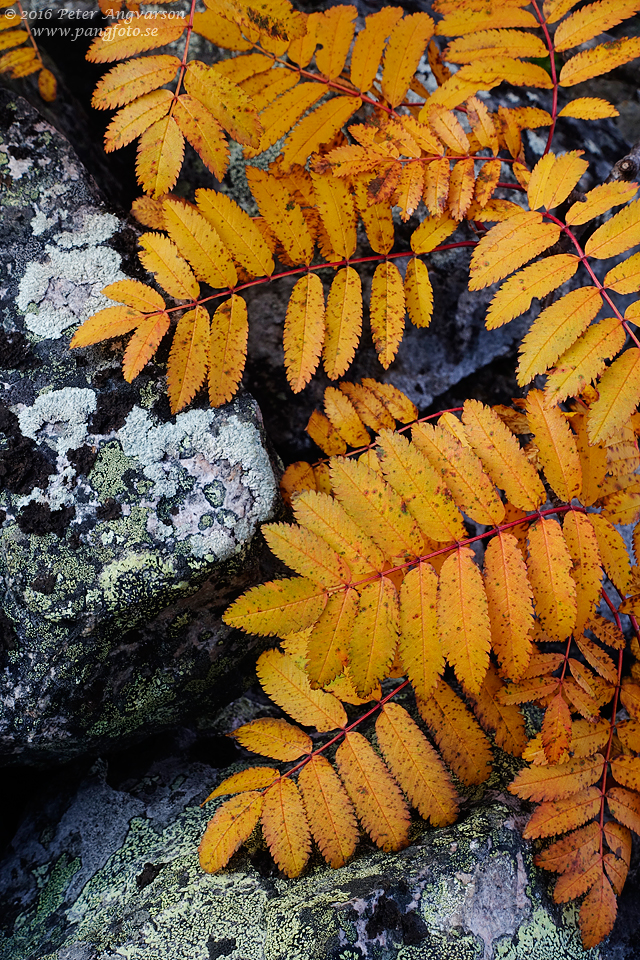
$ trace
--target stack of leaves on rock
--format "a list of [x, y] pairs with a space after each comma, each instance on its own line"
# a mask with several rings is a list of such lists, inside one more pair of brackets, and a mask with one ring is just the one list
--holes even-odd
[[[489, 407], [471, 399], [460, 409], [420, 419], [408, 399], [391, 387], [370, 382], [328, 388], [325, 406], [344, 445], [361, 443], [377, 409], [376, 440], [317, 465], [293, 464], [283, 477], [283, 491], [292, 506], [295, 523], [267, 524], [262, 530], [270, 548], [296, 575], [247, 590], [225, 613], [226, 623], [251, 633], [279, 637], [281, 647], [261, 654], [257, 675], [268, 697], [309, 733], [283, 719], [258, 719], [233, 732], [240, 745], [290, 767], [253, 766], [223, 781], [208, 799], [234, 794], [216, 810], [199, 848], [205, 870], [220, 870], [260, 821], [267, 845], [281, 870], [295, 878], [308, 862], [313, 837], [328, 864], [340, 867], [354, 852], [358, 838], [357, 820], [382, 850], [399, 850], [409, 842], [410, 804], [435, 826], [453, 823], [458, 809], [454, 777], [469, 787], [490, 776], [493, 753], [487, 732], [500, 748], [528, 762], [508, 789], [538, 804], [525, 830], [526, 838], [560, 837], [536, 857], [538, 865], [560, 874], [554, 898], [561, 903], [586, 893], [579, 912], [584, 947], [596, 945], [611, 929], [631, 857], [631, 829], [640, 835], [640, 666], [637, 633], [629, 643], [620, 617], [640, 613], [640, 570], [631, 564], [618, 524], [636, 521], [640, 514], [639, 457], [634, 428], [640, 429], [637, 413], [603, 441], [588, 443], [589, 419], [599, 400], [591, 387], [565, 412], [535, 388], [515, 407]], [[532, 702], [545, 709], [540, 734], [528, 741], [520, 705]], [[424, 730], [395, 698], [410, 686]], [[361, 731], [375, 714], [376, 749]], [[622, 671], [625, 651], [634, 657], [630, 672]], [[344, 703], [362, 708], [355, 718], [348, 718]], [[634, 530], [634, 550], [640, 546], [640, 523]], [[468, 534], [469, 520], [481, 532]]]

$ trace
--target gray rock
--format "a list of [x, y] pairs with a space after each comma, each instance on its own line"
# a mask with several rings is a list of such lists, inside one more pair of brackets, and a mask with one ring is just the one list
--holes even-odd
[[631, 877], [620, 901], [620, 918], [610, 937], [598, 948], [584, 952], [579, 938], [576, 905], [555, 906], [548, 895], [552, 878], [533, 867], [531, 846], [520, 838], [526, 815], [495, 778], [482, 803], [449, 829], [427, 829], [422, 821], [414, 823], [411, 846], [397, 854], [383, 854], [363, 839], [353, 860], [342, 869], [329, 870], [315, 851], [304, 876], [292, 881], [280, 876], [273, 865], [258, 831], [222, 872], [210, 876], [200, 870], [196, 848], [219, 799], [201, 809], [198, 805], [224, 776], [239, 769], [238, 763], [224, 770], [182, 760], [156, 760], [149, 768], [139, 762], [136, 775], [120, 783], [102, 761], [76, 786], [44, 793], [24, 819], [0, 874], [0, 960], [207, 960], [223, 957], [235, 960], [519, 960], [635, 960], [634, 939], [639, 929]]
[[277, 481], [266, 449], [260, 411], [246, 394], [216, 412], [203, 404], [171, 418], [166, 400], [162, 365], [154, 364], [130, 386], [124, 382], [119, 365], [123, 343], [69, 352], [69, 336], [78, 324], [109, 302], [99, 291], [108, 283], [124, 277], [136, 233], [100, 204], [95, 188], [65, 141], [24, 102], [0, 90], [0, 212], [4, 229], [0, 250], [2, 309], [0, 333], [0, 574], [2, 581], [3, 672], [0, 681], [0, 752], [6, 760], [64, 760], [87, 750], [103, 750], [130, 737], [149, 734], [234, 696], [227, 673], [243, 676], [240, 663], [251, 649], [219, 621], [230, 596], [258, 578], [259, 553], [251, 545], [259, 524], [272, 517], [278, 502]]

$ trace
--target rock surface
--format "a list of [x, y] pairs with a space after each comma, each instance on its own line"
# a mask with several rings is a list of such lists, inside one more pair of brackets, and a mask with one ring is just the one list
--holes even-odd
[[124, 277], [136, 239], [134, 231], [101, 205], [94, 186], [63, 139], [25, 103], [0, 90], [1, 260], [2, 325], [0, 329], [0, 573], [3, 585], [2, 618], [3, 673], [0, 682], [0, 755], [20, 761], [64, 760], [87, 750], [105, 750], [129, 736], [153, 733], [234, 694], [226, 678], [248, 651], [219, 620], [230, 596], [258, 577], [258, 552], [249, 548], [259, 524], [272, 516], [278, 502], [277, 481], [265, 445], [260, 411], [246, 394], [217, 412], [204, 406], [170, 417], [161, 365], [153, 364], [129, 386], [119, 370], [122, 344], [69, 352], [69, 336], [78, 324], [109, 302], [99, 291], [108, 283]]
[[[636, 879], [631, 875], [619, 904], [619, 918], [611, 936], [598, 948], [585, 952], [579, 940], [576, 905], [556, 906], [549, 897], [550, 876], [533, 867], [531, 846], [519, 834], [527, 818], [513, 798], [502, 791], [497, 776], [483, 801], [451, 828], [433, 830], [415, 822], [411, 846], [398, 854], [383, 854], [363, 839], [353, 861], [335, 872], [327, 868], [316, 852], [302, 878], [291, 881], [278, 874], [261, 838], [254, 835], [247, 850], [239, 851], [224, 872], [210, 876], [200, 870], [196, 848], [219, 800], [198, 807], [219, 780], [240, 768], [237, 762], [223, 770], [189, 759], [189, 742], [181, 744], [182, 760], [160, 758], [147, 765], [139, 755], [112, 766], [100, 761], [74, 785], [45, 785], [19, 828], [0, 874], [0, 960], [216, 960], [483, 960], [637, 960], [640, 943]], [[237, 723], [251, 718], [251, 711], [234, 704]]]

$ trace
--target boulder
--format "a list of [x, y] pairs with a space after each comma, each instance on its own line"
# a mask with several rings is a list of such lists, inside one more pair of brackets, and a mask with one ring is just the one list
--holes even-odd
[[86, 751], [98, 752], [159, 730], [230, 699], [241, 687], [244, 661], [252, 646], [221, 623], [220, 615], [232, 596], [262, 577], [255, 534], [260, 523], [272, 518], [279, 502], [274, 464], [267, 453], [261, 415], [254, 401], [245, 393], [220, 410], [209, 409], [205, 400], [177, 416], [170, 416], [161, 362], [153, 363], [129, 386], [119, 369], [123, 342], [70, 352], [69, 336], [81, 321], [110, 302], [99, 291], [136, 269], [136, 231], [104, 207], [92, 182], [66, 141], [25, 102], [0, 89], [1, 266], [2, 322], [0, 329], [0, 569], [3, 587], [0, 627], [3, 667], [0, 683], [0, 759], [25, 762], [62, 761]]

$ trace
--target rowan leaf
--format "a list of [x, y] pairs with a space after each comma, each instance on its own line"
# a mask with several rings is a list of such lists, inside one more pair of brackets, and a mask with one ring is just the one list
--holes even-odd
[[541, 737], [545, 762], [555, 764], [568, 759], [570, 750], [573, 754], [573, 744], [575, 737], [575, 732], [572, 725], [570, 708], [561, 691], [553, 696], [545, 712], [541, 733]]
[[296, 164], [304, 164], [310, 155], [322, 145], [330, 141], [346, 122], [361, 106], [361, 98], [354, 96], [338, 96], [328, 100], [298, 123], [287, 138], [282, 152], [282, 168], [285, 173]]
[[399, 788], [391, 776], [385, 764], [376, 754], [366, 739], [360, 733], [348, 732], [336, 752], [336, 763], [340, 774], [358, 817], [373, 840], [383, 851], [390, 852], [405, 848], [409, 841], [410, 814]]
[[347, 717], [341, 702], [335, 697], [324, 691], [311, 689], [307, 675], [291, 658], [277, 650], [271, 650], [263, 652], [257, 661], [257, 670], [258, 678], [266, 694], [295, 720], [302, 725], [315, 727], [320, 732], [326, 732], [344, 727], [347, 722]]
[[309, 263], [313, 253], [313, 240], [299, 206], [294, 200], [289, 190], [275, 177], [258, 168], [248, 167], [246, 171], [247, 181], [263, 217], [285, 249], [286, 253], [294, 263]]
[[170, 91], [163, 89], [153, 91], [138, 98], [133, 102], [124, 107], [114, 116], [105, 132], [104, 150], [108, 153], [127, 145], [142, 134], [158, 120], [164, 117], [168, 113], [172, 100]]
[[566, 224], [581, 224], [592, 220], [616, 206], [626, 203], [634, 197], [637, 191], [637, 184], [620, 181], [614, 181], [610, 183], [600, 184], [586, 194], [584, 201], [578, 201], [570, 207], [565, 217]]
[[454, 668], [457, 677], [463, 688], [473, 695], [478, 693], [488, 668], [491, 634], [487, 599], [481, 574], [473, 559], [473, 552], [467, 548], [460, 548], [445, 560], [440, 571], [437, 608], [441, 644], [444, 655]]
[[457, 161], [454, 165], [450, 180], [449, 191], [449, 208], [454, 219], [459, 221], [463, 219], [470, 205], [474, 195], [475, 183], [474, 162], [473, 158], [465, 158]]
[[611, 766], [611, 772], [615, 780], [623, 786], [628, 787], [636, 791], [640, 791], [640, 757], [622, 756], [612, 761]]
[[623, 705], [631, 716], [636, 719], [640, 720], [640, 685], [629, 680], [623, 680], [620, 692], [620, 698]]
[[585, 245], [585, 251], [588, 256], [592, 256], [598, 259], [604, 259], [619, 255], [634, 246], [640, 243], [640, 218], [638, 214], [640, 210], [640, 200], [635, 200], [608, 220], [591, 235]]
[[561, 500], [568, 502], [574, 497], [580, 497], [582, 483], [582, 470], [575, 437], [570, 428], [566, 418], [557, 406], [549, 407], [545, 406], [545, 396], [541, 390], [530, 390], [526, 399], [526, 409], [527, 417], [547, 480]]
[[554, 244], [560, 235], [561, 228], [555, 224], [543, 222], [541, 214], [536, 211], [516, 213], [492, 228], [478, 243], [471, 258], [469, 290], [481, 289], [505, 277]]
[[70, 342], [71, 348], [88, 346], [103, 340], [121, 336], [135, 329], [143, 322], [147, 320], [147, 316], [138, 310], [126, 305], [106, 307], [90, 317], [77, 329]]
[[314, 838], [326, 862], [335, 869], [343, 866], [355, 851], [358, 839], [358, 829], [354, 809], [341, 781], [329, 762], [324, 757], [316, 756], [302, 768], [298, 777], [298, 784], [302, 792], [307, 818]]
[[424, 185], [424, 171], [422, 163], [407, 163], [403, 167], [398, 180], [394, 197], [394, 204], [400, 208], [401, 219], [406, 222], [416, 210], [422, 197]]
[[388, 674], [388, 668], [393, 659], [398, 639], [398, 625], [399, 613], [398, 598], [395, 587], [391, 580], [383, 576], [360, 588], [359, 610], [353, 630], [349, 650], [349, 670], [358, 696], [366, 698]]
[[579, 395], [605, 369], [605, 361], [618, 354], [625, 344], [626, 332], [616, 317], [606, 317], [597, 323], [591, 325], [557, 361], [545, 384], [545, 403], [548, 405], [561, 402], [569, 396]]
[[591, 822], [565, 836], [540, 852], [535, 858], [535, 865], [549, 871], [560, 873], [571, 871], [574, 865], [591, 861], [594, 854], [599, 851], [601, 836], [599, 824]]
[[302, 578], [296, 577], [287, 579], [274, 581], [252, 588], [236, 600], [225, 612], [223, 619], [227, 625], [249, 632], [265, 635], [276, 635], [306, 628], [315, 623], [326, 605], [327, 599], [325, 590], [312, 581]]
[[[592, 525], [584, 514], [574, 511], [565, 514], [563, 533], [573, 564], [571, 575], [576, 585], [577, 615], [575, 633], [579, 638], [593, 614], [600, 597], [602, 575], [601, 562], [597, 539]], [[618, 680], [614, 673], [614, 683]], [[581, 641], [577, 640], [580, 647]]]
[[262, 126], [258, 118], [256, 110], [251, 100], [237, 84], [229, 80], [213, 68], [197, 60], [193, 60], [188, 63], [184, 78], [184, 85], [187, 92], [204, 106], [221, 126], [237, 141], [248, 146], [257, 146], [262, 132]]
[[514, 58], [497, 56], [486, 60], [482, 60], [462, 66], [456, 76], [461, 80], [476, 84], [481, 88], [489, 86], [494, 86], [501, 82], [506, 82], [518, 86], [528, 86], [545, 89], [553, 89], [553, 83], [549, 74], [544, 68], [538, 65]]
[[175, 102], [173, 115], [182, 134], [198, 154], [204, 164], [214, 175], [218, 180], [222, 180], [226, 172], [229, 161], [229, 148], [222, 127], [199, 101], [187, 94], [181, 94]]
[[349, 645], [352, 637], [359, 605], [357, 591], [348, 589], [333, 595], [313, 628], [308, 641], [306, 670], [310, 680], [314, 686], [325, 687], [344, 671]]
[[123, 359], [123, 377], [130, 383], [141, 371], [155, 353], [163, 337], [169, 328], [170, 320], [167, 313], [157, 313], [146, 318], [137, 326], [133, 335], [129, 341]]
[[245, 147], [245, 156], [251, 158], [261, 153], [285, 136], [300, 119], [326, 92], [321, 84], [312, 82], [304, 83], [298, 82], [293, 88], [282, 92], [270, 102], [263, 107], [259, 115], [259, 119], [262, 129], [259, 141], [254, 147]]
[[229, 401], [235, 393], [243, 373], [245, 363], [248, 335], [247, 309], [245, 301], [237, 295], [233, 295], [217, 308], [211, 322], [209, 346], [209, 399], [212, 407], [217, 407]]
[[184, 138], [173, 116], [165, 116], [151, 124], [141, 135], [138, 144], [136, 163], [136, 176], [144, 191], [157, 199], [170, 191], [177, 181], [182, 165], [184, 153]]
[[457, 154], [465, 154], [469, 152], [469, 140], [460, 122], [452, 111], [438, 105], [431, 107], [428, 100], [426, 107], [428, 121], [434, 132], [444, 144]]
[[588, 514], [588, 521], [593, 527], [598, 542], [598, 546], [604, 567], [608, 576], [620, 593], [624, 596], [629, 588], [630, 573], [629, 558], [622, 535], [607, 519], [597, 514]]
[[217, 288], [232, 287], [237, 283], [237, 274], [229, 253], [215, 230], [198, 210], [177, 200], [164, 200], [164, 212], [166, 227], [171, 239], [176, 245], [180, 253], [190, 264], [197, 278]]
[[[490, 199], [498, 184], [501, 171], [501, 162], [498, 158], [487, 160], [483, 165], [476, 179], [474, 192], [475, 202], [479, 207], [484, 208]], [[474, 206], [470, 206], [466, 212], [466, 216], [469, 219]]]
[[521, 798], [536, 802], [563, 799], [590, 786], [603, 776], [603, 757], [597, 754], [594, 758], [573, 759], [563, 763], [555, 763], [544, 766], [532, 766], [519, 771], [508, 788], [509, 792]]
[[441, 426], [436, 427], [420, 422], [412, 428], [412, 438], [415, 445], [425, 454], [432, 466], [440, 475], [451, 491], [454, 500], [460, 509], [477, 522], [492, 525], [501, 523], [504, 518], [504, 506], [484, 471], [480, 461], [470, 448], [465, 446], [448, 431]]
[[172, 414], [177, 413], [191, 401], [204, 381], [207, 373], [209, 348], [209, 315], [204, 307], [198, 306], [193, 310], [187, 311], [179, 320], [173, 340], [167, 368], [167, 386]]
[[611, 886], [604, 873], [600, 873], [596, 881], [583, 901], [580, 909], [579, 920], [582, 942], [585, 949], [590, 949], [600, 943], [613, 927], [617, 913], [617, 902]]
[[444, 659], [438, 634], [436, 601], [437, 595], [437, 576], [430, 564], [421, 563], [406, 575], [402, 583], [400, 594], [400, 631], [399, 654], [407, 674], [418, 697], [425, 700], [429, 697], [444, 669]]
[[227, 0], [215, 0], [215, 6], [212, 2], [208, 3], [238, 26], [247, 37], [254, 42], [259, 38], [263, 42], [267, 39], [286, 42], [304, 35], [305, 29], [305, 20], [304, 15], [295, 10], [289, 0]]
[[238, 26], [225, 18], [215, 9], [208, 9], [204, 12], [195, 12], [193, 16], [193, 25], [194, 31], [212, 42], [216, 46], [235, 51], [243, 51], [252, 49], [253, 44], [244, 39]]
[[91, 104], [94, 109], [114, 109], [124, 104], [129, 103], [146, 93], [156, 90], [172, 80], [180, 66], [180, 59], [172, 55], [157, 55], [138, 58], [116, 65], [101, 78], [94, 89]]
[[526, 566], [516, 540], [510, 533], [501, 532], [489, 542], [484, 559], [484, 577], [491, 631], [491, 643], [500, 663], [502, 671], [509, 679], [517, 680], [522, 677], [528, 665], [532, 648], [530, 634], [533, 624], [532, 590], [528, 580]]
[[156, 291], [139, 281], [131, 279], [127, 279], [110, 284], [101, 291], [106, 296], [113, 300], [124, 304], [138, 311], [148, 312], [163, 311], [166, 307], [165, 301]]
[[198, 848], [199, 860], [202, 869], [209, 873], [215, 873], [225, 866], [244, 841], [248, 839], [260, 819], [263, 803], [263, 793], [251, 791], [232, 798], [221, 805], [208, 824], [201, 842]]
[[308, 860], [311, 850], [311, 837], [302, 798], [296, 784], [290, 778], [282, 778], [265, 791], [261, 819], [264, 836], [271, 855], [280, 869], [290, 878], [297, 877], [302, 871]]
[[295, 572], [308, 579], [330, 588], [351, 581], [351, 573], [345, 561], [337, 554], [317, 535], [304, 527], [282, 523], [272, 523], [262, 526], [262, 532], [272, 552]]
[[617, 39], [583, 51], [570, 58], [563, 66], [560, 73], [559, 82], [561, 86], [568, 87], [608, 72], [633, 60], [640, 55], [640, 37]]
[[514, 4], [504, 4], [488, 6], [483, 4], [480, 8], [461, 9], [458, 2], [454, 8], [444, 11], [439, 8], [439, 12], [445, 12], [443, 19], [436, 24], [436, 35], [447, 36], [461, 36], [495, 28], [507, 28], [516, 27], [535, 28], [539, 26], [538, 21], [529, 11], [523, 10]]
[[369, 90], [376, 76], [377, 70], [388, 38], [403, 13], [402, 8], [390, 6], [385, 7], [366, 17], [364, 29], [358, 32], [351, 55], [350, 72], [350, 78], [355, 87], [364, 92]]
[[391, 107], [396, 107], [402, 102], [427, 46], [434, 32], [434, 21], [427, 13], [415, 13], [406, 15], [396, 23], [391, 32], [384, 56], [381, 86], [383, 95]]
[[640, 797], [637, 793], [618, 787], [612, 787], [607, 792], [607, 802], [611, 813], [614, 818], [629, 829], [640, 835]]
[[602, 307], [602, 297], [596, 286], [585, 286], [570, 291], [541, 312], [522, 342], [517, 377], [518, 384], [522, 386], [528, 383], [537, 375], [545, 372], [570, 347], [587, 328]]
[[491, 662], [479, 693], [471, 698], [473, 708], [484, 729], [493, 732], [496, 744], [505, 751], [515, 756], [521, 756], [527, 744], [524, 717], [518, 707], [505, 705], [500, 698], [500, 693], [504, 689], [504, 685], [494, 665]]
[[350, 517], [338, 501], [326, 494], [309, 491], [301, 493], [294, 501], [294, 514], [297, 522], [320, 536], [347, 562], [353, 573], [354, 577], [363, 578], [380, 571], [384, 568], [385, 562], [383, 553], [373, 540], [369, 538], [356, 522]]
[[424, 240], [430, 238], [437, 221], [448, 224], [451, 228], [442, 237], [437, 233], [434, 243], [425, 250], [416, 250], [413, 245], [415, 234], [429, 221], [423, 221], [413, 234], [411, 238], [412, 248], [416, 252], [427, 252], [432, 249], [455, 229], [457, 224], [449, 215], [445, 214], [448, 200], [450, 179], [450, 160], [446, 157], [434, 159], [427, 163], [424, 170], [424, 201], [432, 218], [430, 226], [423, 230]]
[[587, 427], [590, 444], [609, 440], [615, 432], [635, 411], [640, 399], [640, 349], [633, 347], [628, 349], [607, 368], [598, 383], [599, 398], [589, 410]]
[[613, 267], [606, 275], [603, 282], [604, 286], [621, 294], [634, 293], [640, 290], [640, 253], [637, 253]]
[[519, 58], [544, 58], [548, 52], [543, 42], [535, 35], [518, 30], [492, 29], [474, 32], [452, 41], [446, 48], [445, 59], [450, 63], [463, 64], [507, 54]]
[[413, 518], [408, 514], [403, 501], [381, 476], [362, 463], [334, 458], [330, 466], [333, 490], [338, 500], [364, 533], [376, 542], [388, 558], [403, 556], [418, 557], [422, 551], [422, 536]]
[[454, 232], [458, 225], [448, 212], [441, 216], [426, 218], [413, 233], [411, 237], [411, 247], [415, 254], [423, 254], [432, 251], [444, 240]]
[[356, 245], [356, 225], [355, 204], [353, 196], [343, 181], [333, 176], [316, 174], [311, 172], [316, 203], [316, 206], [330, 239], [334, 250], [342, 258], [348, 259], [353, 255]]
[[530, 839], [558, 835], [580, 826], [599, 814], [601, 798], [600, 791], [597, 787], [591, 786], [562, 800], [552, 801], [542, 803], [536, 808], [523, 832], [524, 839]]
[[384, 368], [388, 369], [396, 354], [404, 331], [405, 304], [402, 278], [396, 266], [388, 262], [383, 262], [377, 266], [372, 280], [370, 300], [370, 322], [374, 345], [380, 362]]
[[431, 731], [446, 764], [467, 786], [477, 785], [487, 780], [491, 772], [492, 753], [489, 742], [475, 718], [450, 686], [440, 679], [428, 700], [417, 699], [417, 704], [420, 715]]
[[418, 410], [414, 403], [404, 394], [390, 383], [381, 383], [371, 378], [362, 378], [361, 384], [376, 396], [394, 419], [404, 424], [409, 424], [418, 418]]
[[165, 13], [138, 14], [135, 19], [136, 25], [135, 30], [115, 26], [107, 27], [91, 44], [86, 54], [86, 59], [93, 63], [104, 63], [128, 58], [151, 49], [172, 43], [179, 39], [187, 25], [187, 17], [181, 16], [167, 17]]
[[368, 204], [367, 189], [363, 180], [357, 180], [354, 185], [355, 196], [359, 214], [365, 227], [369, 244], [376, 253], [387, 254], [393, 246], [395, 235], [395, 230], [391, 211], [388, 204], [378, 203]]
[[515, 318], [528, 310], [534, 297], [541, 298], [562, 285], [575, 274], [580, 263], [579, 258], [572, 254], [557, 254], [525, 267], [512, 277], [505, 281], [494, 296], [488, 309], [485, 322], [487, 329], [494, 329]]
[[533, 591], [537, 616], [549, 638], [562, 642], [571, 634], [575, 625], [577, 608], [575, 583], [570, 574], [572, 566], [571, 558], [558, 523], [552, 519], [540, 518], [529, 528], [529, 548], [527, 564], [528, 575]]
[[271, 785], [281, 775], [277, 769], [265, 766], [259, 766], [242, 770], [224, 779], [207, 798], [202, 805], [217, 797], [233, 794], [259, 790]]
[[630, 864], [632, 849], [632, 839], [629, 830], [621, 824], [619, 824], [614, 821], [610, 821], [604, 825], [604, 832], [607, 843], [615, 856], [623, 861], [628, 868]]
[[284, 720], [269, 718], [262, 718], [250, 722], [237, 728], [232, 732], [231, 736], [247, 749], [255, 753], [274, 759], [287, 762], [295, 760], [306, 754], [311, 753], [313, 746], [311, 739], [305, 732]]
[[287, 378], [293, 392], [298, 393], [306, 386], [317, 367], [320, 358], [324, 336], [324, 295], [321, 281], [317, 274], [307, 273], [296, 282], [291, 295], [287, 309], [283, 336], [285, 363]]
[[274, 262], [271, 253], [255, 223], [241, 207], [231, 198], [221, 192], [207, 189], [197, 189], [196, 198], [199, 210], [214, 228], [235, 260], [254, 276], [270, 276], [274, 268]]
[[600, 98], [590, 97], [583, 97], [574, 99], [564, 106], [558, 113], [558, 117], [570, 117], [578, 119], [592, 120], [619, 116], [619, 111], [610, 103], [606, 100]]
[[505, 491], [508, 501], [523, 510], [536, 510], [545, 498], [544, 488], [535, 469], [511, 432], [492, 409], [475, 400], [466, 400], [464, 406], [462, 416], [466, 436], [473, 449], [482, 462], [490, 478], [497, 486]]
[[543, 208], [553, 209], [565, 200], [588, 168], [588, 163], [581, 159], [582, 151], [571, 151], [557, 157], [551, 152], [542, 157], [535, 166], [532, 172], [527, 189], [529, 205], [532, 210]]

